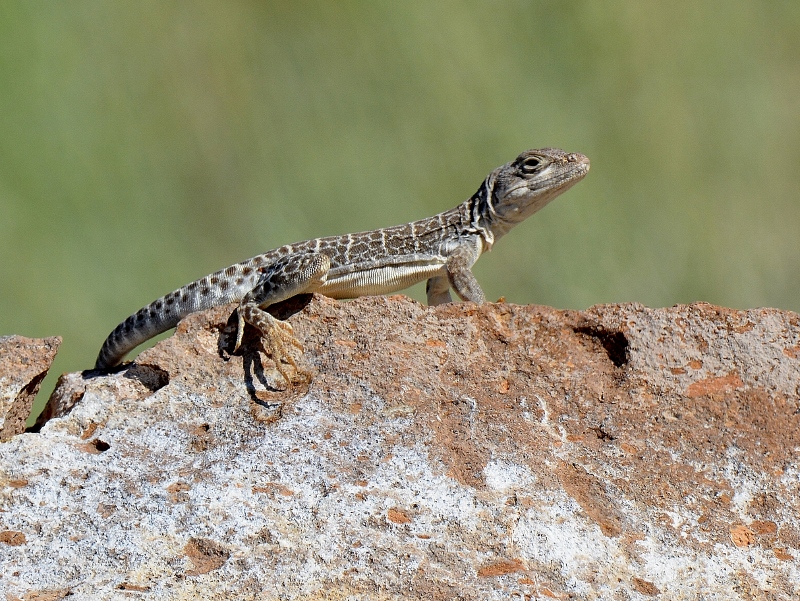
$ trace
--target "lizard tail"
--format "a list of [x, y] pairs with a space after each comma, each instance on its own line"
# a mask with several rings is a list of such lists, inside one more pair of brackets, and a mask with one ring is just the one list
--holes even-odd
[[147, 340], [176, 326], [180, 320], [192, 313], [231, 302], [238, 301], [256, 284], [260, 276], [257, 267], [262, 257], [257, 257], [212, 274], [176, 290], [154, 301], [130, 316], [113, 330], [106, 339], [96, 360], [95, 370], [108, 370], [119, 364], [128, 352]]
[[180, 320], [192, 311], [181, 305], [174, 296], [181, 291], [176, 291], [149, 304], [130, 316], [116, 327], [106, 339], [98, 355], [95, 366], [96, 370], [107, 370], [119, 364], [129, 351], [150, 338], [175, 327]]

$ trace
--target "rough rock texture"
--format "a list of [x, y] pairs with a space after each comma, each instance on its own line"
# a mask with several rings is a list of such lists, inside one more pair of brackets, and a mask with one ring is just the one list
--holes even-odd
[[42, 381], [46, 376], [62, 340], [59, 336], [42, 339], [33, 339], [20, 336], [1, 336], [0, 341], [0, 441], [8, 440], [13, 436], [25, 431], [26, 421], [31, 412], [31, 408]]
[[307, 349], [301, 362], [315, 372], [313, 382], [283, 391], [284, 383], [249, 331], [242, 356], [229, 356], [231, 306], [189, 317], [175, 335], [143, 353], [131, 367], [111, 376], [65, 378], [55, 396], [58, 407], [78, 402], [67, 416], [48, 421], [38, 434], [23, 434], [0, 446], [0, 585], [8, 599], [212, 599], [386, 600], [679, 599], [727, 600], [800, 598], [800, 315], [774, 310], [733, 311], [703, 304], [654, 310], [636, 304], [603, 306], [576, 313], [535, 306], [455, 304], [430, 309], [402, 297], [366, 298], [344, 304], [316, 297], [290, 320]]

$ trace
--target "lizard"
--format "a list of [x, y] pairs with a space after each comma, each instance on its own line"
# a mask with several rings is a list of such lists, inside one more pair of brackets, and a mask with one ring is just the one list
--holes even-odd
[[270, 306], [300, 294], [318, 293], [337, 299], [393, 293], [425, 280], [428, 305], [432, 306], [451, 302], [450, 287], [463, 300], [480, 304], [485, 302], [485, 295], [471, 269], [482, 253], [489, 251], [500, 237], [582, 179], [589, 172], [590, 162], [584, 155], [553, 148], [526, 150], [512, 161], [493, 170], [471, 197], [456, 207], [428, 218], [397, 226], [358, 233], [318, 238], [286, 245], [235, 264], [182, 287], [152, 302], [124, 320], [107, 337], [96, 360], [95, 370], [108, 371], [120, 364], [128, 352], [147, 340], [176, 326], [179, 321], [191, 313], [234, 302], [239, 303], [236, 309], [237, 333], [233, 353], [239, 350], [246, 322], [258, 330], [279, 372], [290, 385], [292, 380], [284, 362], [293, 367], [296, 373], [303, 373], [287, 350], [287, 345], [302, 349], [289, 323], [274, 317], [265, 310]]

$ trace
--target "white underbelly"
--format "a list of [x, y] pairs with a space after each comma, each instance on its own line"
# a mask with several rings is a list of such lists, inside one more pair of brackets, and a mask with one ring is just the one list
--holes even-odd
[[337, 299], [355, 298], [360, 296], [388, 294], [402, 290], [420, 282], [436, 276], [446, 274], [443, 264], [439, 261], [428, 265], [398, 265], [378, 267], [360, 270], [339, 275], [329, 274], [326, 282], [316, 292]]

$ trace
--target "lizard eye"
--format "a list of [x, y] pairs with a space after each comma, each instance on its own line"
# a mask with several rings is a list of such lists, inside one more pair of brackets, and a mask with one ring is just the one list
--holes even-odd
[[522, 162], [521, 167], [521, 171], [525, 174], [532, 174], [538, 170], [541, 166], [543, 161], [540, 158], [533, 156], [527, 158]]

